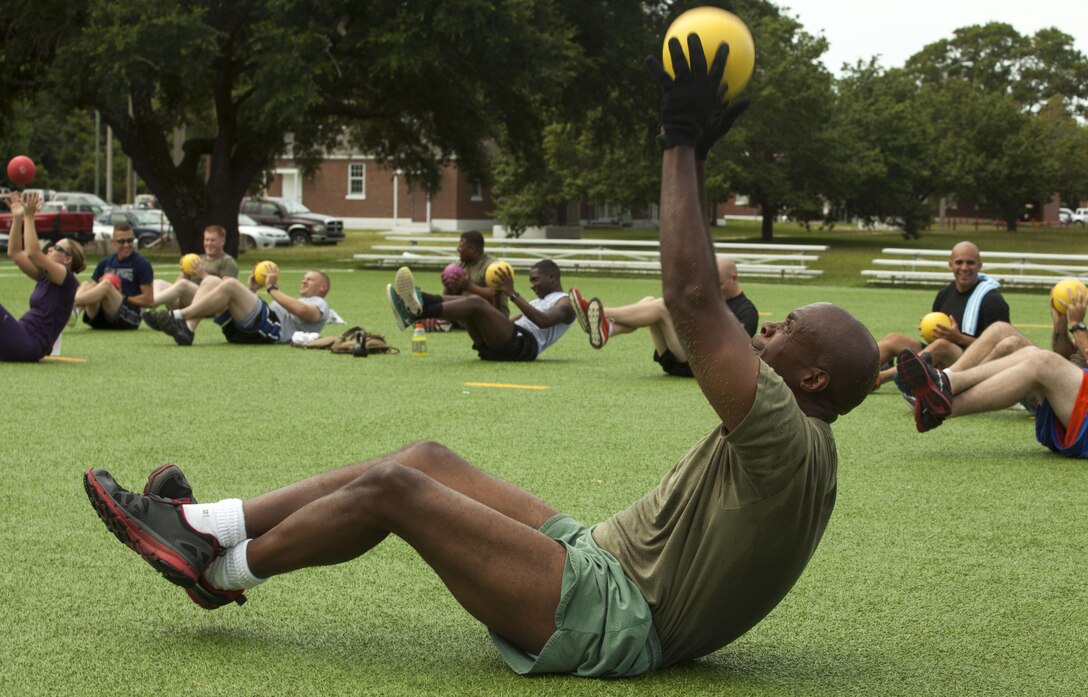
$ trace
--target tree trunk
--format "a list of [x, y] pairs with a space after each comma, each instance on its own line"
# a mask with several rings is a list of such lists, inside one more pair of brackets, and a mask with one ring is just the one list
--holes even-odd
[[777, 206], [770, 205], [765, 203], [761, 203], [760, 208], [762, 213], [761, 240], [764, 242], [773, 242], [773, 228], [774, 222], [777, 212]]

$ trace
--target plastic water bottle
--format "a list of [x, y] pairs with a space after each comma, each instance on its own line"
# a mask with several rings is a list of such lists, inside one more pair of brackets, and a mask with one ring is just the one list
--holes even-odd
[[411, 353], [413, 357], [425, 358], [428, 354], [426, 333], [422, 323], [417, 323], [413, 331], [411, 347]]

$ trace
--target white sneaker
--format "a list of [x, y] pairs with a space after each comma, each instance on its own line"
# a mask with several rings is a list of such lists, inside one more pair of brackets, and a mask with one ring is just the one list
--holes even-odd
[[396, 273], [395, 279], [393, 284], [396, 295], [400, 298], [409, 314], [414, 318], [418, 317], [422, 310], [422, 299], [421, 294], [414, 281], [414, 277], [411, 271], [408, 267], [400, 267]]

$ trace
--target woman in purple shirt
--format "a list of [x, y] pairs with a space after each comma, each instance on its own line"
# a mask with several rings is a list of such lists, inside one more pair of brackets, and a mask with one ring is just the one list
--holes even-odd
[[13, 217], [7, 254], [26, 275], [37, 282], [29, 302], [29, 310], [18, 320], [0, 304], [0, 361], [34, 362], [49, 354], [71, 315], [78, 283], [74, 275], [85, 268], [83, 248], [79, 243], [66, 238], [53, 245], [47, 253], [41, 250], [34, 222], [40, 199], [36, 194], [21, 195], [17, 192], [12, 194], [9, 203]]

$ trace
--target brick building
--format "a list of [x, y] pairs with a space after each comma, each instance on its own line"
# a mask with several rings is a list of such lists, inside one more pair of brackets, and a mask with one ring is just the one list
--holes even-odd
[[408, 232], [490, 230], [494, 223], [490, 214], [494, 206], [489, 192], [458, 169], [455, 162], [442, 166], [440, 190], [430, 196], [420, 188], [409, 187], [404, 175], [364, 155], [346, 154], [327, 157], [311, 178], [303, 177], [293, 159], [277, 159], [274, 179], [267, 192], [270, 196], [280, 196], [302, 202], [313, 211], [342, 218], [347, 229], [384, 229]]

